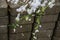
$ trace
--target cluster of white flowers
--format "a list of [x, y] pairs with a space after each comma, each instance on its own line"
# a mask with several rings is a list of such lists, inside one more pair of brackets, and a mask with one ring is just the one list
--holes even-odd
[[26, 11], [26, 8], [28, 4], [24, 5], [23, 5], [17, 9], [15, 10], [18, 12], [22, 12]]
[[55, 0], [51, 0], [48, 4], [48, 5], [51, 9], [55, 4], [54, 5]]
[[[49, 0], [44, 0], [43, 4], [42, 2], [41, 4], [42, 0], [33, 0], [31, 1], [30, 1], [26, 4], [21, 6], [17, 9], [15, 10], [18, 12], [24, 12], [25, 11], [29, 14], [31, 14], [36, 11], [37, 8], [47, 6], [46, 4], [48, 4], [48, 5], [51, 9], [55, 4], [54, 5], [55, 0], [50, 0], [50, 3]], [[25, 8], [28, 6], [29, 3], [29, 8]]]
[[36, 10], [41, 4], [41, 0], [34, 0], [29, 2], [30, 8], [30, 10], [28, 7], [27, 12], [29, 14], [30, 14], [36, 11]]
[[12, 2], [10, 3], [16, 4], [20, 1], [18, 0], [7, 0], [7, 2]]
[[[36, 12], [36, 13], [40, 14], [39, 13], [43, 10], [39, 8], [43, 8], [47, 7], [52, 8], [55, 4], [54, 5], [55, 1], [56, 0], [33, 0], [27, 1], [29, 0], [25, 1], [27, 0], [23, 0], [23, 3], [27, 2], [25, 3], [27, 4], [20, 5], [20, 7], [15, 10], [18, 12], [16, 19], [15, 17], [15, 20], [19, 22], [20, 18], [20, 13], [27, 12], [29, 15]], [[6, 0], [9, 2], [14, 3], [12, 4], [16, 4], [21, 0]], [[33, 34], [33, 38], [36, 39], [38, 38], [34, 35], [38, 32], [39, 32], [38, 28], [34, 30], [36, 31], [31, 34]], [[27, 20], [31, 21], [32, 20], [28, 18], [30, 17], [26, 17], [26, 22]], [[37, 25], [41, 28], [42, 27], [41, 24]], [[15, 33], [15, 31], [17, 30], [13, 29]], [[23, 32], [22, 35], [24, 36]], [[22, 28], [22, 26], [19, 27]], [[31, 15], [34, 16], [36, 15]], [[38, 9], [38, 10], [37, 11], [37, 9]], [[39, 22], [40, 22], [40, 21], [39, 20]], [[37, 21], [37, 23], [38, 23], [38, 22]]]
[[[41, 7], [46, 6], [47, 3], [49, 7], [52, 8], [55, 4], [54, 5], [55, 0], [44, 0], [42, 4], [41, 2], [43, 1], [41, 0], [32, 0], [28, 2], [29, 3], [26, 3], [30, 5], [30, 9], [28, 8], [26, 9], [27, 6], [28, 5], [24, 5], [20, 6], [17, 10], [17, 12], [25, 11], [26, 10], [27, 12], [27, 13], [31, 14], [31, 13], [36, 11], [36, 9], [40, 6]], [[16, 4], [21, 0], [7, 0], [8, 3], [9, 1], [14, 4]], [[24, 3], [26, 0], [23, 0]]]

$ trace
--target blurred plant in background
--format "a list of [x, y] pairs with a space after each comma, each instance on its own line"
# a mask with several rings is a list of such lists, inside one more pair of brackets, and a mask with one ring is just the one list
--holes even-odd
[[[19, 21], [23, 19], [23, 20], [30, 21], [31, 21], [31, 17], [34, 16], [35, 16], [35, 20], [34, 29], [32, 33], [32, 40], [36, 40], [37, 39], [36, 34], [37, 33], [39, 32], [39, 29], [37, 28], [42, 27], [41, 22], [41, 18], [43, 14], [44, 16], [45, 11], [48, 7], [51, 8], [55, 5], [55, 0], [21, 0], [23, 1], [17, 0], [7, 0], [7, 1], [12, 3], [13, 4], [21, 4], [19, 8], [16, 9], [16, 10], [18, 13], [16, 18], [15, 19], [15, 23], [12, 24], [12, 25], [14, 32], [17, 30], [15, 30], [18, 25], [19, 27]], [[21, 14], [24, 12], [26, 12], [28, 15], [21, 16]]]

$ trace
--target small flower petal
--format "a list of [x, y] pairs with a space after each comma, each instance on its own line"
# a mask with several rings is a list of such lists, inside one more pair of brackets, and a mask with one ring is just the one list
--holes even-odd
[[39, 10], [35, 13], [39, 13], [41, 11]]
[[38, 38], [34, 36], [33, 38], [36, 39]]
[[24, 33], [21, 33], [22, 36], [24, 36]]
[[13, 29], [14, 32], [16, 32], [16, 29]]
[[19, 27], [22, 28], [22, 25]]
[[40, 29], [42, 26], [43, 25], [39, 25]]
[[32, 9], [27, 9], [27, 13], [29, 14], [32, 14]]
[[50, 7], [51, 8], [56, 4], [52, 4], [48, 6]]
[[10, 0], [7, 0], [7, 2], [10, 2]]
[[31, 19], [28, 20], [31, 21]]
[[35, 33], [31, 33], [34, 35], [35, 35]]
[[39, 30], [35, 30], [35, 33], [39, 32]]

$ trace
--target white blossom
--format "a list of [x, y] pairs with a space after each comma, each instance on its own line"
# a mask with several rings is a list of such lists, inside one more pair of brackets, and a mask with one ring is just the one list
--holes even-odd
[[18, 26], [19, 26], [19, 24], [15, 24]]
[[20, 1], [18, 0], [11, 0], [11, 3], [16, 4]]
[[37, 37], [33, 36], [34, 39], [37, 39]]
[[23, 5], [17, 9], [15, 10], [18, 12], [22, 12], [26, 11], [26, 8], [28, 4], [24, 5]]
[[30, 17], [26, 17], [26, 22], [29, 18]]
[[15, 20], [18, 21], [20, 20], [17, 16]]
[[31, 8], [33, 11], [34, 13], [35, 11], [38, 7], [39, 5], [40, 7], [41, 2], [40, 4], [40, 0], [33, 0], [33, 2], [30, 1], [29, 3], [30, 3]]
[[32, 7], [31, 6], [32, 12], [35, 12], [36, 10], [36, 8]]
[[32, 12], [32, 9], [27, 9], [27, 13], [30, 14], [32, 14], [33, 10]]
[[56, 2], [54, 1], [56, 0], [51, 0], [52, 3]]
[[49, 37], [51, 37], [50, 33], [48, 36]]
[[[29, 13], [35, 12], [37, 8], [41, 5], [41, 0], [33, 0], [33, 2], [30, 1], [29, 3], [31, 8]], [[29, 11], [29, 10], [28, 9], [28, 11]]]
[[10, 2], [10, 0], [7, 0], [7, 2]]
[[39, 25], [40, 29], [42, 26], [43, 25]]
[[39, 0], [33, 0], [33, 1], [30, 5], [31, 7], [38, 8], [39, 5], [40, 7], [40, 3]]
[[35, 33], [39, 32], [38, 28], [36, 31], [35, 29]]
[[43, 25], [39, 25], [40, 29], [42, 26]]
[[44, 6], [46, 6], [46, 4], [48, 1], [48, 0], [43, 0], [45, 1], [41, 4], [42, 8]]
[[23, 32], [22, 34], [21, 32], [22, 36], [24, 36]]
[[49, 5], [54, 4], [55, 0], [51, 0], [48, 4]]
[[20, 8], [16, 9], [17, 12], [22, 12], [26, 10], [24, 6], [25, 5], [21, 6]]
[[49, 0], [44, 0], [43, 4], [44, 3], [45, 5], [48, 1]]
[[48, 6], [52, 4], [52, 2], [50, 2], [49, 1]]
[[51, 8], [56, 4], [52, 4], [48, 6], [50, 7]]
[[24, 3], [26, 0], [23, 0]]
[[51, 9], [55, 4], [54, 5], [55, 0], [51, 0], [48, 4], [48, 5]]
[[22, 25], [19, 27], [22, 28]]
[[35, 13], [39, 13], [41, 11], [39, 10]]
[[11, 3], [14, 3], [15, 0], [11, 0]]
[[47, 1], [44, 1], [41, 5], [42, 7], [45, 6], [46, 6]]
[[19, 1], [20, 0], [15, 0], [14, 4], [17, 4]]
[[35, 35], [35, 33], [31, 33], [34, 35]]
[[21, 20], [20, 19], [20, 13], [18, 13], [17, 17], [14, 19], [17, 21]]
[[31, 16], [36, 16], [34, 14]]
[[14, 32], [16, 32], [16, 29], [13, 29]]
[[27, 9], [27, 13], [30, 14], [31, 14], [36, 11], [36, 8], [32, 7], [30, 8], [32, 9]]
[[28, 20], [31, 21], [31, 18]]
[[18, 12], [21, 12], [22, 10], [23, 9], [19, 8], [15, 10]]
[[33, 1], [29, 1], [28, 4], [31, 4], [32, 2]]
[[[55, 0], [43, 0], [43, 3], [42, 0], [31, 0], [28, 2], [28, 0], [23, 0], [24, 3], [28, 3], [27, 4], [23, 5], [16, 9], [17, 12], [21, 12], [19, 13], [18, 13], [17, 17], [14, 19], [19, 22], [20, 18], [20, 13], [23, 13], [25, 10], [29, 15], [32, 14], [34, 12], [38, 13], [42, 11], [41, 10], [44, 11], [42, 10], [44, 9], [40, 9], [40, 11], [38, 8], [40, 7], [44, 7], [48, 5], [48, 7], [52, 8], [55, 4], [54, 5]], [[36, 28], [34, 33], [31, 34], [33, 34], [33, 38], [36, 39], [38, 38], [35, 36], [37, 32], [38, 34], [39, 30], [37, 29]], [[18, 0], [11, 0], [11, 3], [16, 4], [20, 1]], [[31, 21], [31, 17], [30, 20], [28, 16], [25, 16], [26, 21]], [[43, 26], [41, 25], [37, 25], [41, 28]], [[16, 30], [17, 29], [13, 29], [14, 33]], [[24, 36], [23, 32], [22, 34], [21, 32], [22, 36]], [[10, 2], [10, 0], [6, 0], [9, 2]], [[22, 25], [19, 27], [22, 28]], [[19, 26], [18, 23], [17, 26]], [[46, 30], [43, 31], [46, 32]], [[48, 35], [49, 37], [51, 36], [49, 35]], [[34, 16], [36, 15], [31, 15]], [[28, 8], [27, 9], [27, 7], [28, 7]]]

